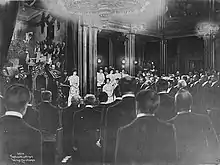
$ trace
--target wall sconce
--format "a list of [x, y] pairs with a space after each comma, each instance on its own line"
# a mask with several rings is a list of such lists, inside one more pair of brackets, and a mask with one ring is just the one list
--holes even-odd
[[134, 64], [137, 65], [139, 63], [136, 61], [134, 61]]
[[101, 61], [103, 60], [99, 59], [97, 60], [98, 64], [101, 64], [103, 62]]
[[123, 58], [122, 63], [123, 64], [127, 63], [126, 62]]

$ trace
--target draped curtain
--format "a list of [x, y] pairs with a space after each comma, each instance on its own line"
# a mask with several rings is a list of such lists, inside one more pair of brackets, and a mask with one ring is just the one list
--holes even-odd
[[4, 5], [0, 5], [0, 67], [6, 62], [8, 50], [10, 44], [14, 29], [16, 21], [18, 11], [19, 7], [19, 1], [9, 1]]
[[77, 69], [78, 67], [78, 60], [77, 56], [78, 52], [78, 37], [77, 39], [78, 33], [78, 27], [77, 23], [69, 21], [67, 22], [66, 23], [66, 29], [67, 27], [66, 34], [66, 44], [67, 42], [66, 49], [66, 69], [70, 72], [72, 73], [73, 69]]

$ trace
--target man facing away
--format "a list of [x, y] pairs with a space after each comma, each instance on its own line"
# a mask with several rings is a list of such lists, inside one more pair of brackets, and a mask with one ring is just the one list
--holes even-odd
[[27, 106], [31, 96], [29, 91], [25, 86], [15, 84], [9, 87], [6, 91], [5, 95], [4, 100], [6, 111], [5, 115], [0, 118], [0, 165], [5, 163], [9, 164], [15, 164], [20, 163], [24, 164], [41, 165], [42, 163], [42, 136], [39, 130], [36, 129], [27, 124], [23, 119], [26, 112]]
[[52, 93], [49, 91], [44, 91], [41, 93], [41, 97], [42, 101], [38, 106], [37, 108], [39, 112], [39, 116], [40, 128], [42, 132], [46, 134], [55, 135], [59, 126], [59, 109], [54, 106], [51, 104], [52, 98]]
[[158, 118], [164, 121], [166, 121], [174, 117], [175, 116], [174, 103], [174, 98], [169, 95], [167, 91], [168, 91], [169, 84], [167, 80], [161, 79], [160, 78], [156, 84], [158, 94], [160, 97], [160, 107], [159, 107], [157, 112], [156, 115]]
[[116, 164], [119, 165], [139, 164], [156, 163], [174, 163], [176, 160], [176, 146], [175, 131], [173, 125], [163, 122], [157, 119], [155, 113], [160, 103], [160, 97], [155, 91], [151, 90], [143, 90], [137, 94], [136, 100], [137, 106], [137, 115], [136, 119], [129, 124], [119, 129], [117, 135], [117, 139], [115, 155]]
[[96, 98], [95, 96], [91, 94], [87, 94], [84, 99], [85, 107], [85, 108], [81, 110], [76, 112], [73, 118], [73, 143], [74, 145], [73, 162], [77, 164], [84, 164], [91, 163], [89, 164], [101, 163], [102, 157], [101, 153], [101, 148], [99, 144], [101, 134], [100, 130], [101, 126], [101, 112], [97, 111], [94, 106], [96, 102]]
[[136, 79], [133, 77], [128, 76], [123, 78], [119, 81], [119, 88], [121, 91], [122, 96], [122, 100], [118, 103], [108, 108], [107, 113], [105, 119], [105, 127], [104, 148], [104, 156], [105, 162], [106, 162], [110, 163], [114, 161], [114, 156], [116, 141], [117, 129], [128, 124], [134, 119], [136, 118], [135, 103], [135, 94], [137, 86]]
[[174, 125], [176, 129], [177, 144], [178, 156], [178, 160], [180, 164], [193, 164], [216, 163], [216, 161], [219, 157], [219, 144], [217, 136], [208, 116], [194, 113], [191, 109], [193, 101], [192, 96], [188, 91], [182, 89], [175, 95], [175, 104], [177, 112], [177, 116], [170, 120]]

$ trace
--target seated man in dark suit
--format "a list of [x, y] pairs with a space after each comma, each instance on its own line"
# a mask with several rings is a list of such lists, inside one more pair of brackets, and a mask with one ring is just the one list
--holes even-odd
[[174, 163], [176, 160], [176, 146], [175, 131], [173, 125], [163, 122], [157, 119], [155, 113], [160, 103], [160, 99], [159, 95], [155, 92], [151, 90], [143, 90], [138, 94], [136, 98], [137, 102], [137, 110], [138, 114], [136, 119], [126, 126], [122, 127], [118, 130], [117, 138], [117, 142], [115, 154], [116, 165], [142, 164], [159, 163], [167, 164], [165, 163]]
[[219, 157], [218, 145], [218, 141], [217, 136], [209, 119], [208, 116], [191, 112], [191, 107], [193, 102], [191, 94], [187, 91], [182, 89], [176, 94], [175, 99], [175, 103], [177, 112], [177, 116], [170, 120], [175, 126], [176, 130], [177, 144], [179, 164], [191, 164], [210, 163], [214, 163]]
[[23, 158], [23, 164], [42, 165], [42, 136], [39, 130], [36, 129], [27, 124], [23, 119], [24, 114], [25, 115], [28, 103], [30, 100], [30, 93], [28, 89], [24, 86], [15, 84], [9, 87], [6, 91], [5, 95], [4, 100], [6, 111], [5, 115], [0, 118], [0, 164], [8, 163], [8, 165], [13, 164], [18, 164]]
[[72, 140], [73, 122], [73, 117], [76, 112], [80, 110], [79, 105], [80, 107], [81, 97], [77, 95], [75, 95], [74, 97], [73, 95], [71, 102], [71, 106], [63, 110], [62, 117], [63, 135], [64, 152], [65, 156], [67, 155], [71, 155], [72, 151]]
[[163, 79], [161, 79], [156, 83], [157, 89], [157, 91], [160, 97], [160, 106], [156, 114], [156, 116], [160, 119], [164, 121], [166, 121], [174, 117], [175, 115], [174, 102], [174, 98], [172, 97], [167, 93], [169, 85], [168, 81]]
[[73, 160], [76, 164], [79, 163], [83, 163], [81, 164], [88, 163], [92, 163], [90, 164], [97, 163], [101, 163], [102, 157], [101, 152], [100, 139], [101, 131], [100, 133], [101, 123], [101, 114], [100, 112], [95, 110], [94, 106], [96, 102], [96, 99], [94, 95], [88, 94], [84, 97], [85, 108], [75, 113], [73, 120], [73, 125], [74, 129], [73, 134], [73, 139], [74, 147], [73, 147], [75, 151], [73, 156]]
[[104, 148], [104, 158], [106, 163], [110, 163], [114, 161], [114, 156], [116, 141], [117, 129], [128, 124], [134, 119], [136, 118], [135, 103], [135, 94], [137, 85], [136, 80], [134, 77], [130, 77], [128, 76], [123, 78], [119, 81], [119, 85], [122, 95], [122, 99], [119, 103], [108, 108], [105, 121], [105, 127]]
[[53, 134], [55, 135], [57, 130], [59, 126], [59, 109], [58, 109], [54, 106], [51, 104], [52, 98], [52, 93], [49, 91], [43, 91], [41, 95], [42, 102], [38, 105], [39, 116], [40, 126], [41, 131], [47, 134]]

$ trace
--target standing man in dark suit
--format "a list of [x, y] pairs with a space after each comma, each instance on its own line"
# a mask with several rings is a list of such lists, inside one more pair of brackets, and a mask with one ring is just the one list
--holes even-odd
[[39, 115], [39, 117], [40, 129], [43, 135], [43, 162], [48, 165], [52, 165], [54, 164], [56, 152], [55, 153], [56, 147], [56, 136], [57, 130], [59, 127], [59, 109], [58, 109], [51, 104], [52, 98], [52, 93], [49, 91], [43, 91], [41, 94], [41, 98], [43, 102], [42, 101], [38, 107]]
[[55, 135], [57, 130], [59, 126], [59, 109], [58, 109], [54, 106], [51, 104], [52, 98], [52, 93], [49, 91], [44, 91], [41, 93], [41, 97], [42, 101], [38, 106], [39, 115], [40, 127], [41, 130], [46, 133], [53, 134]]
[[173, 125], [163, 122], [157, 119], [155, 113], [160, 103], [160, 99], [159, 95], [155, 92], [151, 90], [144, 90], [137, 94], [136, 98], [137, 102], [137, 118], [127, 125], [122, 127], [118, 130], [117, 138], [117, 142], [115, 156], [116, 164], [120, 165], [123, 164], [129, 165], [137, 163], [137, 164], [158, 163], [174, 163], [176, 160], [176, 146], [175, 131]]
[[219, 149], [218, 145], [219, 145], [217, 136], [209, 119], [208, 116], [200, 114], [193, 113], [191, 110], [192, 102], [193, 104], [192, 95], [187, 91], [183, 89], [176, 94], [175, 99], [175, 103], [177, 112], [177, 116], [170, 120], [169, 122], [171, 122], [175, 125], [176, 131], [177, 140], [178, 158], [180, 164], [194, 164], [215, 163], [219, 156]]
[[135, 103], [135, 94], [137, 85], [136, 81], [137, 80], [133, 77], [128, 76], [123, 78], [119, 81], [119, 87], [121, 91], [122, 95], [122, 101], [117, 104], [113, 106], [108, 108], [106, 116], [105, 125], [104, 149], [104, 158], [105, 163], [110, 163], [114, 161], [114, 156], [116, 141], [117, 129], [128, 124], [134, 119], [136, 118]]
[[23, 120], [23, 116], [25, 115], [27, 107], [29, 101], [31, 96], [29, 91], [25, 86], [15, 84], [9, 87], [6, 91], [5, 95], [4, 100], [6, 111], [5, 115], [0, 118], [0, 165], [5, 163], [9, 164], [16, 164], [21, 161], [24, 163], [22, 164], [40, 165], [42, 164], [42, 137], [40, 131], [34, 128], [29, 125]]
[[81, 98], [79, 95], [75, 95], [74, 97], [73, 95], [71, 102], [71, 106], [70, 106], [63, 110], [62, 114], [62, 118], [63, 136], [63, 140], [64, 152], [65, 156], [67, 155], [71, 155], [73, 150], [72, 149], [72, 140], [73, 122], [73, 117], [76, 112], [80, 110], [80, 106]]
[[101, 118], [101, 114], [99, 111], [95, 110], [94, 106], [96, 102], [96, 100], [95, 96], [91, 94], [87, 94], [84, 99], [85, 107], [85, 108], [75, 113], [73, 120], [73, 125], [74, 129], [73, 134], [73, 139], [74, 147], [73, 147], [75, 151], [73, 156], [73, 160], [76, 164], [79, 163], [85, 164], [88, 163], [92, 164], [95, 163], [101, 163], [102, 157], [102, 152], [100, 144], [100, 138]]
[[168, 81], [163, 79], [160, 79], [156, 84], [158, 95], [159, 93], [160, 99], [160, 106], [157, 112], [156, 111], [156, 116], [160, 119], [164, 121], [166, 121], [174, 117], [175, 115], [174, 102], [174, 98], [172, 97], [167, 93], [169, 85]]

